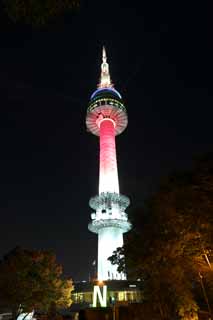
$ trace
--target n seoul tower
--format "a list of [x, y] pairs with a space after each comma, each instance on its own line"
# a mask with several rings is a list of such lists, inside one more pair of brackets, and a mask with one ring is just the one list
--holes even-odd
[[97, 276], [98, 280], [126, 280], [126, 274], [117, 272], [117, 266], [112, 264], [108, 259], [116, 248], [123, 246], [123, 234], [131, 229], [131, 224], [128, 220], [125, 210], [130, 204], [129, 198], [119, 193], [119, 185], [116, 154], [115, 136], [121, 134], [127, 126], [128, 120], [127, 113], [120, 94], [117, 90], [115, 90], [110, 78], [109, 67], [107, 60], [105, 48], [103, 48], [100, 82], [96, 91], [92, 94], [87, 111], [86, 120], [87, 129], [93, 134], [99, 137], [100, 144], [99, 185], [99, 194], [91, 198], [89, 202], [90, 207], [95, 211], [91, 215], [92, 220], [88, 226], [89, 230], [98, 234], [98, 271]]

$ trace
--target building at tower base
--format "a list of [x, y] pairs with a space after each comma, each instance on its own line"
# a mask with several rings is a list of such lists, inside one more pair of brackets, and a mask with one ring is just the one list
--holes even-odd
[[140, 280], [136, 281], [118, 280], [116, 281], [105, 281], [101, 283], [97, 281], [91, 282], [78, 282], [74, 283], [74, 290], [71, 295], [72, 300], [74, 308], [79, 307], [79, 309], [83, 309], [93, 307], [93, 303], [94, 287], [97, 285], [101, 287], [103, 286], [107, 286], [107, 305], [109, 308], [112, 304], [121, 305], [127, 305], [133, 303], [141, 303], [143, 299], [142, 290], [142, 283]]

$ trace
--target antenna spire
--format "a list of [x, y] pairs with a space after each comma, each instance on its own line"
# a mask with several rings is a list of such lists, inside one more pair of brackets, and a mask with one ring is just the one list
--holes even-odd
[[107, 62], [107, 59], [105, 47], [103, 45], [102, 53], [102, 57], [101, 72], [100, 83], [98, 84], [98, 88], [106, 88], [113, 87], [112, 83], [111, 82], [109, 70], [109, 66]]

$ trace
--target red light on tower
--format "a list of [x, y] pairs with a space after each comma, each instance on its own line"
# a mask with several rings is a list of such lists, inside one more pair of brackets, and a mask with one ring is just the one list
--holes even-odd
[[103, 192], [112, 192], [119, 193], [119, 185], [118, 181], [117, 162], [116, 156], [115, 137], [115, 122], [112, 120], [107, 118], [100, 121], [100, 160], [99, 183], [99, 194]]

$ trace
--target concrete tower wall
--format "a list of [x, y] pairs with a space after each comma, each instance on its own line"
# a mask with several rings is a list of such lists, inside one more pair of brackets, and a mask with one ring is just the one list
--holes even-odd
[[115, 122], [110, 119], [101, 119], [99, 123], [100, 129], [100, 160], [99, 183], [99, 194], [103, 192], [112, 192], [119, 193], [118, 173], [117, 168], [116, 150], [115, 141]]
[[122, 247], [123, 245], [123, 232], [117, 228], [115, 227], [108, 227], [101, 229], [98, 234], [98, 279], [101, 280], [125, 280], [126, 278], [124, 274], [117, 271], [117, 265], [112, 265], [110, 261], [108, 261], [108, 257], [112, 255], [114, 250], [118, 247]]

